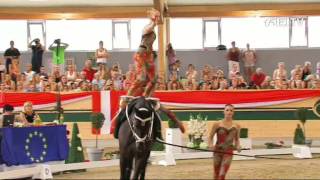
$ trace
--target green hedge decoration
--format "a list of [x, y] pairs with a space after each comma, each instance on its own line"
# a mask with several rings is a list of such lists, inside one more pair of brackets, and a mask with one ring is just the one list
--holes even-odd
[[179, 128], [178, 124], [171, 120], [168, 120], [168, 127], [171, 128]]
[[165, 148], [164, 144], [157, 142], [155, 142], [152, 147], [152, 151], [164, 151], [165, 149]]
[[241, 128], [240, 131], [240, 138], [248, 138], [248, 128]]

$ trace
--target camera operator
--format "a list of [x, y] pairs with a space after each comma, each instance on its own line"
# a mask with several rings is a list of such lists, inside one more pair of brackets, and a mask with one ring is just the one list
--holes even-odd
[[[35, 73], [40, 73], [40, 67], [42, 66], [42, 62], [44, 49], [40, 42], [40, 39], [37, 38], [33, 40], [28, 44], [28, 47], [32, 49], [32, 62], [31, 60], [32, 67], [32, 71], [37, 72]], [[31, 44], [34, 42], [34, 45]]]

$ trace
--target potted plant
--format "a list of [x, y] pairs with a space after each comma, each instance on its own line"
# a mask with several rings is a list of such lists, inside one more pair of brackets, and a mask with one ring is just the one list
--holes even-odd
[[310, 145], [311, 147], [312, 140], [306, 140], [305, 137], [306, 137], [305, 124], [307, 120], [307, 116], [308, 110], [305, 108], [300, 108], [298, 109], [297, 109], [295, 114], [297, 119], [300, 120], [300, 121], [302, 125], [302, 129], [298, 123], [296, 130], [295, 129], [294, 143], [292, 146], [292, 148], [293, 156], [299, 158], [312, 158], [311, 150]]
[[91, 148], [87, 148], [87, 151], [89, 160], [94, 161], [96, 161], [101, 160], [103, 151], [103, 149], [99, 148], [98, 147], [98, 137], [100, 134], [101, 129], [104, 123], [105, 118], [103, 113], [92, 113], [90, 117], [92, 128], [92, 134], [94, 134], [96, 135], [95, 142], [95, 147]]
[[312, 140], [309, 140], [305, 139], [306, 135], [305, 124], [307, 120], [307, 116], [308, 110], [305, 108], [298, 108], [296, 112], [296, 118], [301, 122], [303, 131], [302, 129], [301, 131], [300, 125], [297, 126], [295, 133], [294, 143], [296, 144], [297, 141], [297, 144], [305, 144], [309, 146], [311, 146]]

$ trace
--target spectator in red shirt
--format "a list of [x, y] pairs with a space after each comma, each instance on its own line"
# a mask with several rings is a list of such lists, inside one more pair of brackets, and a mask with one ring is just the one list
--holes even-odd
[[94, 75], [97, 71], [98, 70], [92, 69], [92, 64], [91, 60], [87, 60], [85, 63], [85, 68], [84, 66], [83, 72], [85, 72], [86, 79], [90, 81], [91, 83], [92, 79], [93, 81]]
[[266, 77], [267, 76], [263, 73], [262, 68], [257, 68], [255, 73], [251, 76], [251, 82], [252, 80], [251, 85], [252, 83], [254, 87], [255, 86], [259, 88], [260, 88], [263, 81], [264, 81]]

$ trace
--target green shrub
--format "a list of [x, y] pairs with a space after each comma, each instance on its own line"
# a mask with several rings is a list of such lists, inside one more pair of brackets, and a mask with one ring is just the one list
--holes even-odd
[[248, 138], [248, 128], [241, 128], [240, 131], [240, 138]]
[[168, 120], [168, 127], [171, 128], [179, 128], [178, 124], [171, 120]]
[[152, 147], [152, 151], [164, 151], [165, 149], [165, 148], [164, 144], [157, 142], [155, 142]]

